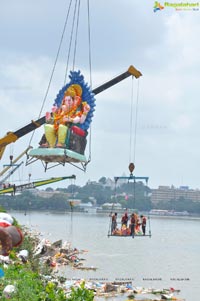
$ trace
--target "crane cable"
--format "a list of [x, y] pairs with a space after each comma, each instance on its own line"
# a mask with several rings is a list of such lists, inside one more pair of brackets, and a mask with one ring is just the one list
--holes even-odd
[[[90, 85], [92, 91], [92, 60], [91, 43], [91, 38], [90, 21], [90, 4], [89, 0], [87, 0], [87, 9], [88, 25], [88, 37], [89, 53], [89, 69]], [[91, 145], [92, 129], [91, 125], [90, 123], [89, 132], [89, 154], [88, 159], [86, 165], [91, 161]]]
[[[80, 7], [80, 0], [79, 0], [78, 5], [77, 19], [76, 28], [75, 41], [74, 50], [73, 65], [72, 69], [74, 72], [75, 66], [76, 53], [77, 45], [77, 41], [78, 33], [79, 23]], [[75, 17], [74, 18], [75, 20]]]
[[[75, 60], [76, 51], [77, 39], [78, 32], [79, 18], [80, 4], [80, 0], [79, 1], [79, 4], [78, 1], [78, 0], [76, 0], [75, 3], [73, 15], [72, 27], [71, 28], [70, 40], [69, 44], [67, 60], [65, 72], [64, 81], [64, 85], [66, 84], [68, 71], [70, 57], [72, 45], [73, 36], [75, 24], [76, 14], [77, 14], [76, 32], [75, 37], [75, 43], [74, 50], [73, 63], [72, 70], [74, 70]], [[77, 2], [78, 3], [78, 14], [77, 11]]]
[[[70, 224], [68, 238], [69, 243], [71, 244], [73, 243], [72, 239], [73, 241], [73, 215], [74, 199], [74, 193], [75, 195], [74, 189], [75, 183], [75, 179], [71, 179], [71, 192], [72, 198], [69, 203], [70, 205]], [[67, 225], [66, 225], [67, 227], [69, 226]]]
[[[136, 99], [135, 116], [134, 131], [133, 154], [133, 158], [132, 157], [132, 145], [133, 127], [133, 108], [134, 96], [133, 98], [134, 87], [133, 83], [134, 77], [132, 77], [132, 81], [131, 96], [131, 101], [130, 120], [130, 147], [129, 152], [130, 150], [129, 157], [129, 163], [134, 162], [135, 165], [136, 155], [136, 150], [137, 134], [138, 116], [139, 97], [139, 79], [138, 81]], [[133, 188], [133, 202], [132, 206], [134, 207], [135, 206], [135, 202], [136, 190], [135, 188], [136, 184], [135, 177], [134, 179]], [[132, 162], [132, 158], [133, 160]], [[132, 173], [131, 174], [132, 176]]]
[[[133, 83], [134, 77], [132, 77], [132, 81], [131, 96], [131, 102], [130, 119], [130, 133], [129, 150], [129, 163], [132, 162], [132, 158], [134, 163], [136, 159], [136, 149], [137, 135], [138, 117], [139, 98], [139, 78], [138, 81], [137, 91], [136, 100], [135, 116], [134, 131], [134, 142], [132, 141], [133, 131], [133, 103], [134, 99], [133, 95], [134, 87]], [[132, 156], [132, 142], [133, 144], [133, 159]]]
[[[39, 114], [38, 119], [41, 117], [42, 111], [44, 107], [49, 91], [50, 87], [53, 77], [57, 63], [61, 48], [63, 42], [64, 36], [66, 29], [68, 21], [70, 9], [71, 7], [72, 0], [70, 0], [70, 1], [67, 13], [64, 24], [63, 30], [61, 36], [60, 42], [58, 48], [55, 60], [53, 66], [49, 81], [42, 104]], [[35, 129], [32, 134], [29, 142], [29, 146], [30, 146], [35, 132]]]
[[116, 205], [117, 201], [117, 184], [118, 178], [115, 178], [114, 194], [114, 200], [112, 204], [111, 210], [109, 215], [110, 217], [110, 219], [108, 231], [108, 238], [111, 234], [112, 236], [112, 228], [111, 230], [112, 226], [112, 214], [114, 214], [114, 202]]
[[[76, 51], [77, 47], [78, 35], [79, 22], [80, 10], [80, 0], [78, 1], [76, 1], [74, 9], [74, 15], [72, 24], [70, 41], [69, 46], [67, 62], [66, 67], [65, 75], [64, 80], [64, 84], [66, 84], [66, 78], [67, 78], [69, 62], [72, 45], [72, 41], [74, 29], [77, 32], [75, 34], [74, 50], [73, 63], [72, 69], [74, 72], [75, 67]], [[87, 0], [87, 9], [88, 29], [88, 39], [89, 51], [88, 49], [89, 57], [89, 68], [90, 86], [92, 90], [92, 61], [91, 56], [92, 58], [91, 51], [91, 40], [90, 21], [90, 4], [89, 0]], [[92, 129], [91, 131], [91, 126], [90, 124], [89, 133], [89, 153], [87, 161], [85, 164], [85, 169], [86, 171], [86, 166], [91, 160], [91, 135]], [[76, 29], [73, 28], [75, 27], [75, 23], [76, 15], [77, 15], [76, 25]], [[77, 7], [78, 4], [78, 9]]]

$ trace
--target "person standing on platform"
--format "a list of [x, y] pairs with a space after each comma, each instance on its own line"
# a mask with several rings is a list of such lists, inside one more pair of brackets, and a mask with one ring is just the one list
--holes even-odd
[[111, 234], [113, 234], [117, 227], [117, 213], [114, 213], [112, 216], [111, 232]]
[[134, 239], [135, 231], [135, 227], [136, 221], [135, 214], [133, 213], [131, 214], [130, 223], [130, 234]]
[[140, 218], [141, 218], [141, 222], [143, 235], [147, 234], [146, 233], [146, 221], [147, 221], [145, 216], [141, 215]]

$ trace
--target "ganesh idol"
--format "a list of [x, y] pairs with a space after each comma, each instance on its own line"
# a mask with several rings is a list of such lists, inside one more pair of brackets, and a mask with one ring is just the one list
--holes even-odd
[[66, 148], [66, 139], [69, 131], [72, 125], [76, 124], [78, 127], [78, 124], [82, 124], [85, 122], [87, 115], [90, 110], [90, 106], [86, 101], [82, 101], [82, 89], [80, 85], [76, 84], [71, 84], [65, 92], [63, 97], [62, 102], [60, 107], [54, 106], [51, 113], [49, 112], [46, 113], [46, 123], [44, 127], [45, 131], [46, 143], [43, 144], [42, 147], [48, 147], [52, 148], [57, 147], [62, 148]]

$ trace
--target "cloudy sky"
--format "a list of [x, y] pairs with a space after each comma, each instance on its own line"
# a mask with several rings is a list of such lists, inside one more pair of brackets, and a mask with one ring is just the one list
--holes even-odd
[[[85, 173], [69, 165], [50, 169], [45, 173], [41, 162], [25, 166], [9, 180], [26, 182], [30, 173], [32, 179], [45, 178], [77, 174], [76, 185], [83, 185], [88, 180], [98, 180], [102, 175], [111, 178], [124, 174], [129, 175], [128, 166], [131, 160], [135, 163], [135, 176], [148, 176], [150, 188], [156, 188], [160, 185], [187, 185], [193, 188], [200, 188], [199, 176], [200, 156], [200, 128], [199, 124], [200, 104], [199, 72], [200, 68], [200, 10], [181, 11], [167, 6], [161, 11], [153, 12], [154, 1], [134, 0], [100, 1], [90, 0], [90, 16], [92, 89], [128, 69], [129, 65], [134, 65], [144, 75], [138, 80], [127, 79], [96, 96], [96, 109], [92, 123], [91, 146], [92, 159]], [[1, 117], [0, 138], [8, 131], [16, 131], [38, 117], [50, 79], [70, 1], [25, 0], [11, 1], [1, 1], [0, 20], [0, 107]], [[87, 29], [87, 0], [82, 0], [80, 8], [80, 27], [78, 33], [76, 61], [76, 69], [81, 69], [86, 81], [90, 83], [89, 68], [89, 47]], [[51, 84], [43, 110], [43, 114], [50, 109], [57, 94], [63, 85], [67, 60], [71, 27], [68, 23]], [[28, 146], [32, 134], [28, 134], [7, 148], [1, 161], [1, 168], [8, 163], [10, 154], [17, 156]], [[43, 133], [43, 126], [34, 133], [31, 145], [36, 148]], [[135, 130], [137, 94], [138, 98], [137, 130]], [[54, 187], [64, 187], [70, 183], [61, 182]], [[131, 101], [133, 105], [132, 117], [133, 121], [131, 129]], [[89, 155], [88, 146], [85, 154]]]

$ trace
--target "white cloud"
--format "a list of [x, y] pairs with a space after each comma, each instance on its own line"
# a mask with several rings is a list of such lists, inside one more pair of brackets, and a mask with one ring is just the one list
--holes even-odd
[[186, 130], [190, 128], [192, 124], [192, 122], [188, 116], [186, 115], [179, 115], [181, 116], [177, 116], [176, 120], [174, 120], [174, 122], [172, 124], [172, 128], [173, 128], [177, 131], [182, 130]]
[[188, 72], [189, 67], [195, 68], [194, 64], [199, 65], [200, 51], [200, 42], [198, 38], [197, 38], [200, 34], [199, 17], [192, 12], [183, 16], [180, 14], [174, 13], [173, 15], [166, 19], [167, 32], [166, 37], [166, 46], [168, 48], [173, 59], [172, 61], [176, 70], [177, 67], [179, 71], [183, 71]]

